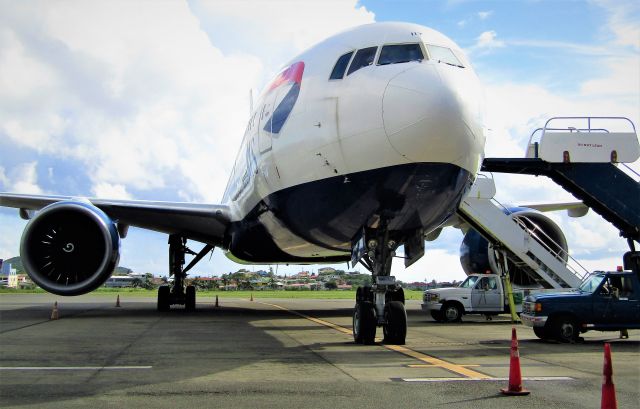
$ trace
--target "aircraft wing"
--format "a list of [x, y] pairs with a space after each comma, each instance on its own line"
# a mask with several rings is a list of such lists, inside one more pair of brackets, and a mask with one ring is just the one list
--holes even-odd
[[103, 211], [116, 222], [122, 225], [133, 226], [169, 234], [179, 234], [188, 238], [221, 247], [229, 222], [229, 206], [210, 204], [201, 204], [182, 202], [165, 202], [130, 200], [115, 200], [88, 198], [77, 198], [69, 196], [54, 196], [0, 193], [0, 206], [17, 208], [21, 209], [21, 216], [25, 216], [28, 211], [36, 211], [50, 204], [65, 200], [89, 202]]
[[563, 210], [567, 210], [568, 215], [571, 217], [580, 217], [585, 215], [588, 211], [589, 207], [582, 202], [570, 202], [566, 203], [551, 203], [533, 204], [529, 204], [519, 205], [518, 207], [530, 208], [542, 212], [556, 211]]
[[[529, 204], [525, 204], [509, 207], [523, 208], [527, 208], [543, 212], [557, 211], [566, 210], [570, 217], [581, 217], [587, 214], [589, 207], [582, 202], [566, 202], [564, 203], [551, 203]], [[445, 221], [440, 227], [433, 232], [425, 236], [426, 241], [430, 241], [434, 240], [439, 236], [440, 232], [443, 227], [454, 227], [462, 230], [465, 232], [469, 227], [457, 214], [453, 214], [450, 218]]]

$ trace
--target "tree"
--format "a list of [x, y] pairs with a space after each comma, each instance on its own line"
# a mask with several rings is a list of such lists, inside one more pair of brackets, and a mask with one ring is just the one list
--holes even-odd
[[328, 290], [336, 290], [338, 287], [336, 282], [334, 281], [330, 281], [326, 283], [325, 284], [325, 288]]
[[154, 287], [151, 281], [148, 276], [143, 277], [145, 278], [140, 278], [136, 277], [131, 285], [135, 288], [143, 288], [149, 290], [153, 289]]

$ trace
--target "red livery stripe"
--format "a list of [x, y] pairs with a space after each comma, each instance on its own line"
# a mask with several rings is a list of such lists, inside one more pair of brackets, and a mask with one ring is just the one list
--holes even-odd
[[284, 83], [295, 83], [300, 84], [302, 79], [303, 74], [305, 65], [304, 62], [300, 61], [293, 64], [289, 67], [280, 73], [273, 81], [270, 85], [267, 92], [271, 92], [273, 90], [277, 88]]

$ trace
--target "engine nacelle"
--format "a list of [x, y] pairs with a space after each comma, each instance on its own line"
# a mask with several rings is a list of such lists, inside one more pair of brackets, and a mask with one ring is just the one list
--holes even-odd
[[[568, 248], [566, 239], [560, 227], [549, 218], [536, 210], [525, 208], [512, 208], [508, 210], [512, 218], [516, 218], [526, 226], [534, 238], [550, 248], [555, 249], [559, 246], [562, 250], [558, 252], [566, 262], [568, 255]], [[480, 274], [488, 272], [499, 274], [495, 257], [492, 246], [476, 231], [471, 229], [465, 235], [460, 248], [460, 262], [466, 274]], [[508, 266], [512, 283], [524, 286], [537, 284], [532, 278], [510, 261]]]
[[69, 296], [87, 293], [102, 285], [113, 272], [119, 260], [120, 240], [115, 223], [101, 210], [91, 204], [78, 201], [62, 201], [50, 205], [44, 208], [28, 223], [22, 236], [20, 250], [23, 266], [34, 282], [47, 291], [60, 295]]

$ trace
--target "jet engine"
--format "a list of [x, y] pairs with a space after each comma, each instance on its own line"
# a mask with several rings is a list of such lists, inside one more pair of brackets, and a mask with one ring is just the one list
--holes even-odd
[[[507, 211], [513, 219], [517, 222], [519, 226], [529, 231], [531, 236], [547, 248], [551, 249], [566, 262], [568, 257], [568, 248], [566, 239], [560, 227], [549, 218], [536, 210], [525, 208], [512, 208]], [[483, 273], [490, 272], [500, 274], [492, 246], [476, 230], [470, 229], [465, 235], [460, 248], [460, 262], [466, 274]], [[518, 285], [532, 285], [536, 283], [527, 273], [510, 260], [508, 266], [511, 281]]]
[[120, 240], [115, 223], [101, 210], [87, 202], [75, 201], [62, 201], [50, 205], [44, 208], [27, 224], [21, 240], [20, 253], [25, 269], [34, 282], [49, 292], [65, 296], [78, 295], [90, 292], [104, 283], [114, 270], [119, 259]]

